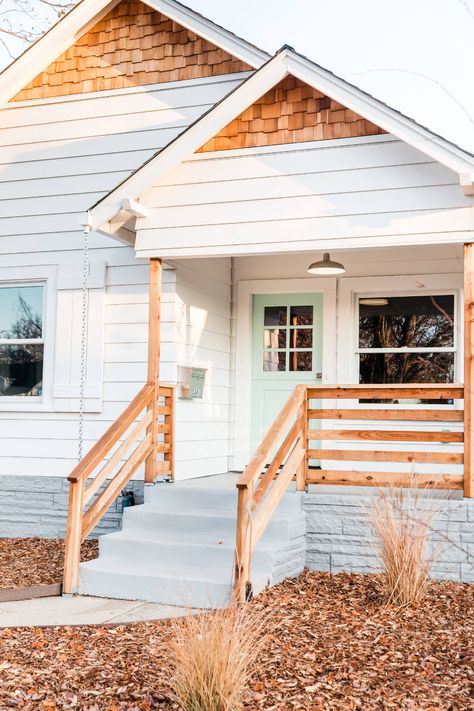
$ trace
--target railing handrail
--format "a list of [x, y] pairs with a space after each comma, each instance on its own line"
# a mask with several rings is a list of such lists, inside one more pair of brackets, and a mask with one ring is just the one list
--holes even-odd
[[[305, 467], [305, 453], [307, 385], [297, 385], [284, 405], [266, 434], [254, 456], [237, 483], [238, 493], [238, 502], [235, 559], [235, 587], [237, 598], [243, 601], [249, 597], [250, 562], [253, 552], [294, 476], [297, 476], [297, 489], [304, 488], [305, 472], [301, 467]], [[266, 472], [263, 471], [271, 455], [272, 459]], [[254, 486], [260, 478], [259, 487]], [[279, 469], [278, 477], [275, 481], [275, 475]]]
[[152, 400], [154, 395], [154, 385], [151, 383], [146, 383], [120, 415], [116, 419], [97, 442], [86, 454], [74, 469], [68, 477], [69, 482], [77, 482], [80, 480], [86, 480], [119, 440], [139, 414]]
[[[396, 420], [443, 422], [443, 418], [451, 422], [465, 422], [466, 411], [446, 407], [446, 400], [464, 400], [464, 386], [460, 384], [343, 384], [315, 383], [296, 387], [277, 416], [237, 483], [238, 493], [235, 574], [235, 588], [238, 599], [246, 600], [251, 590], [250, 577], [250, 564], [253, 552], [292, 480], [296, 477], [296, 488], [301, 491], [309, 484], [335, 483], [339, 484], [375, 485], [379, 480], [382, 485], [404, 486], [412, 475], [406, 473], [378, 471], [376, 467], [369, 471], [344, 469], [344, 465], [338, 470], [322, 466], [324, 460], [348, 463], [353, 455], [355, 461], [391, 461], [451, 464], [464, 464], [466, 459], [463, 453], [413, 451], [407, 446], [406, 450], [380, 451], [375, 448], [379, 442], [446, 442], [462, 445], [465, 439], [463, 432], [434, 429], [393, 429], [387, 430], [369, 429], [368, 422], [386, 418], [396, 426]], [[466, 476], [466, 470], [463, 474], [416, 474], [422, 486], [461, 489]], [[411, 399], [439, 401], [436, 408], [426, 405], [420, 409], [389, 409], [384, 400]], [[375, 444], [374, 449], [327, 448], [324, 441], [333, 440], [337, 445], [352, 439]], [[311, 429], [310, 421], [351, 420], [351, 429], [338, 429], [322, 424], [323, 429]], [[370, 409], [349, 404], [339, 409], [343, 401], [370, 400]], [[317, 470], [309, 469], [308, 464], [311, 459], [321, 460], [321, 465]], [[363, 420], [363, 429], [353, 429], [353, 420]], [[318, 400], [336, 400], [334, 404], [319, 405]], [[311, 449], [311, 441], [318, 442], [317, 448]], [[310, 400], [317, 401], [310, 407]], [[384, 409], [377, 410], [379, 403]]]
[[247, 488], [252, 483], [256, 482], [260, 476], [262, 468], [267, 462], [269, 455], [277, 445], [279, 440], [285, 433], [291, 422], [296, 416], [305, 399], [306, 385], [297, 385], [270, 427], [252, 459], [243, 472], [237, 483], [237, 489]]
[[[145, 482], [152, 482], [158, 474], [158, 466], [171, 478], [174, 474], [174, 420], [175, 386], [170, 384], [156, 384], [148, 381], [71, 473], [68, 479], [70, 483], [63, 589], [66, 593], [75, 592], [78, 580], [81, 543], [93, 529], [141, 465], [145, 462], [150, 478], [145, 470]], [[163, 454], [163, 462], [157, 462], [157, 454]], [[159, 404], [160, 398], [164, 398], [165, 406]], [[164, 442], [157, 441], [162, 434]], [[122, 442], [114, 449], [123, 436]], [[95, 476], [88, 481], [95, 471]], [[142, 412], [142, 417], [137, 421]]]

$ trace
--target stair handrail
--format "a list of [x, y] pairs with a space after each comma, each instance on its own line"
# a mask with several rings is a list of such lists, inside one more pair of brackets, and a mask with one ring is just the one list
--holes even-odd
[[304, 490], [306, 482], [307, 385], [297, 385], [275, 419], [250, 462], [237, 482], [238, 498], [235, 555], [234, 586], [236, 599], [242, 602], [251, 597], [250, 566], [253, 552], [292, 480], [296, 477], [296, 490]]
[[[160, 385], [156, 394], [155, 383], [147, 382], [124, 410], [76, 466], [68, 477], [70, 485], [66, 536], [63, 593], [72, 594], [77, 590], [81, 544], [97, 524], [145, 460], [152, 455], [154, 459], [158, 451], [169, 457], [167, 473], [172, 475], [173, 435], [174, 385]], [[172, 423], [153, 426], [164, 410]], [[164, 407], [158, 404], [161, 397], [170, 403]], [[161, 433], [166, 442], [153, 441]], [[123, 441], [114, 449], [123, 436]], [[107, 480], [107, 485], [98, 493]]]

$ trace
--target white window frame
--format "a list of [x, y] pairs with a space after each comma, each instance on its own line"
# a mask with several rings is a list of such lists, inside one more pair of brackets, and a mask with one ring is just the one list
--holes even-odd
[[[462, 349], [463, 341], [461, 331], [463, 321], [462, 274], [434, 274], [430, 275], [417, 275], [378, 277], [368, 277], [341, 279], [339, 292], [338, 365], [338, 382], [359, 383], [359, 352], [399, 352], [454, 352], [454, 383], [462, 382], [463, 376], [462, 370], [463, 356]], [[441, 295], [454, 294], [454, 347], [386, 349], [359, 349], [359, 299], [362, 298]], [[419, 404], [403, 404], [403, 409], [418, 408]], [[423, 409], [439, 409], [440, 405], [422, 405]], [[396, 408], [401, 406], [396, 404], [391, 405], [383, 404], [383, 408], [391, 407]], [[373, 409], [377, 404], [367, 404], [366, 407]], [[444, 407], [454, 407], [448, 404]]]
[[32, 340], [18, 339], [0, 339], [0, 345], [10, 344], [14, 345], [28, 342], [43, 343], [43, 383], [41, 396], [16, 396], [0, 395], [0, 412], [19, 411], [52, 411], [52, 395], [54, 372], [54, 359], [56, 308], [56, 290], [57, 268], [52, 266], [37, 267], [0, 268], [0, 287], [30, 286], [39, 285], [44, 286], [43, 297], [43, 313], [42, 338]]

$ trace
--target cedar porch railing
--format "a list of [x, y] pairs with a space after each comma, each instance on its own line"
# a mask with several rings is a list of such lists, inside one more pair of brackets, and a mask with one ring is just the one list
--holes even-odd
[[[160, 474], [174, 477], [174, 431], [175, 387], [171, 385], [159, 385], [157, 398], [155, 384], [150, 382], [145, 385], [117, 419], [78, 464], [68, 478], [70, 484], [63, 592], [69, 594], [77, 590], [81, 544], [97, 524], [142, 464], [146, 462], [145, 481], [151, 482]], [[106, 487], [100, 490], [107, 481]]]
[[[356, 385], [340, 386], [322, 385], [314, 386], [298, 385], [274, 422], [251, 461], [237, 483], [238, 493], [235, 576], [236, 596], [242, 601], [248, 598], [251, 591], [250, 572], [252, 554], [290, 483], [296, 479], [296, 490], [304, 490], [308, 484], [320, 484], [366, 486], [407, 486], [413, 481], [423, 488], [460, 489], [471, 492], [472, 474], [467, 457], [464, 472], [459, 474], [377, 471], [377, 467], [367, 470], [367, 463], [389, 463], [453, 465], [464, 465], [464, 431], [447, 431], [447, 424], [464, 422], [464, 410], [437, 405], [436, 401], [458, 401], [464, 399], [464, 388], [460, 385]], [[431, 445], [435, 443], [458, 445], [458, 451], [414, 451], [410, 443]], [[414, 399], [435, 403], [411, 408], [406, 406], [388, 407], [383, 401]], [[372, 403], [342, 408], [334, 406], [342, 400], [366, 400]], [[373, 444], [371, 450], [350, 448], [352, 442]], [[350, 468], [332, 468], [336, 462], [350, 463]], [[383, 449], [387, 444], [400, 443], [400, 449]], [[411, 429], [397, 427], [397, 422], [412, 423]], [[380, 429], [380, 423], [389, 421], [391, 429]], [[413, 429], [417, 423], [428, 423], [428, 428]], [[346, 422], [346, 428], [337, 429], [339, 422]], [[349, 448], [340, 448], [346, 441]], [[359, 462], [366, 468], [358, 469]]]

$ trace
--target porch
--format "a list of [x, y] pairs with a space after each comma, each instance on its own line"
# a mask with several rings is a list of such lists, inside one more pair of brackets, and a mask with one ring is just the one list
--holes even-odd
[[[242, 600], [248, 595], [252, 581], [254, 591], [259, 589], [250, 564], [272, 526], [283, 500], [294, 491], [303, 492], [313, 488], [326, 493], [329, 486], [333, 492], [347, 491], [346, 497], [353, 494], [352, 487], [407, 486], [414, 479], [419, 486], [434, 489], [449, 501], [472, 496], [471, 403], [470, 386], [442, 383], [340, 385], [314, 382], [297, 384], [256, 448], [241, 476], [234, 475], [225, 479], [210, 477], [202, 489], [207, 492], [208, 504], [196, 508], [205, 521], [215, 505], [210, 493], [220, 480], [235, 491], [231, 496], [232, 506], [238, 510], [225, 523], [225, 536], [214, 535], [214, 547], [226, 541], [227, 557], [223, 554], [228, 590], [232, 580]], [[89, 534], [124, 486], [144, 464], [145, 483], [149, 484], [163, 477], [176, 481], [176, 433], [182, 425], [177, 417], [177, 386], [160, 381], [160, 312], [162, 264], [157, 258], [150, 261], [148, 382], [122, 414], [71, 474], [67, 553], [64, 588], [67, 593], [78, 589], [79, 579], [78, 544]], [[465, 320], [464, 366], [467, 382], [471, 382], [473, 365], [471, 332], [474, 297], [472, 290], [472, 247], [465, 246], [464, 300], [461, 307]], [[236, 388], [239, 398], [251, 388], [250, 381], [241, 389], [242, 371], [236, 370]], [[236, 415], [235, 441], [245, 432], [245, 419]], [[246, 283], [247, 289], [240, 289], [240, 298], [249, 302], [255, 288]], [[257, 293], [264, 293], [271, 286], [268, 280], [259, 285]], [[191, 559], [196, 553], [192, 537], [187, 548]], [[189, 485], [177, 481], [175, 496]], [[293, 293], [297, 285], [293, 280], [284, 287]], [[310, 293], [315, 287], [308, 281], [302, 293]], [[165, 490], [163, 485], [156, 488], [153, 498]], [[237, 324], [237, 337], [243, 327], [241, 319]], [[261, 580], [272, 579], [267, 570]], [[229, 530], [236, 540], [229, 544]], [[153, 507], [155, 520], [161, 511]], [[428, 278], [426, 288], [428, 294], [431, 287]], [[142, 515], [138, 506], [135, 516]], [[229, 501], [229, 489], [224, 498]]]

